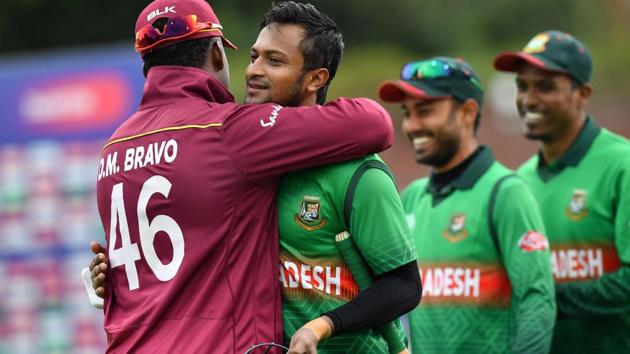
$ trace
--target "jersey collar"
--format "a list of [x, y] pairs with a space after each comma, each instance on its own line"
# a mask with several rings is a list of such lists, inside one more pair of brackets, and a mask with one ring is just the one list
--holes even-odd
[[234, 97], [220, 82], [204, 70], [198, 68], [178, 66], [156, 66], [149, 70], [145, 83], [143, 95], [139, 110], [175, 102], [180, 102], [184, 99], [191, 98], [201, 99], [210, 102], [223, 103], [234, 102]]
[[538, 151], [538, 158], [537, 171], [540, 177], [545, 181], [547, 181], [561, 172], [568, 166], [577, 166], [584, 157], [601, 130], [601, 128], [594, 123], [591, 117], [587, 117], [583, 126], [577, 138], [565, 153], [556, 161], [550, 164], [546, 164], [542, 156], [542, 152]]
[[[472, 159], [465, 168], [459, 171], [447, 185], [437, 186], [434, 179], [436, 175], [432, 175], [426, 188], [426, 189], [433, 197], [433, 204], [435, 205], [450, 194], [456, 189], [464, 190], [472, 188], [474, 185], [495, 161], [491, 148], [485, 146], [481, 146], [478, 151], [471, 156]], [[467, 162], [465, 160], [462, 164]]]

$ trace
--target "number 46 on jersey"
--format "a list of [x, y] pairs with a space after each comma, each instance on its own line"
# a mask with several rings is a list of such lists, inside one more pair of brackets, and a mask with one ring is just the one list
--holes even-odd
[[[172, 185], [169, 180], [164, 177], [156, 175], [151, 177], [144, 182], [137, 203], [137, 213], [139, 242], [147, 263], [158, 280], [167, 281], [175, 276], [181, 266], [184, 256], [184, 238], [181, 229], [174, 219], [165, 215], [157, 215], [149, 222], [147, 214], [147, 206], [150, 199], [157, 192], [167, 199]], [[138, 244], [131, 241], [123, 197], [123, 182], [113, 185], [111, 197], [111, 218], [109, 238], [109, 256], [112, 269], [124, 265], [130, 291], [139, 288], [139, 280], [135, 262], [141, 259]], [[154, 240], [157, 233], [162, 231], [167, 234], [172, 245], [173, 253], [172, 259], [168, 264], [163, 264], [156, 253], [154, 246]], [[117, 241], [117, 229], [119, 225], [122, 246], [116, 250], [115, 246]]]

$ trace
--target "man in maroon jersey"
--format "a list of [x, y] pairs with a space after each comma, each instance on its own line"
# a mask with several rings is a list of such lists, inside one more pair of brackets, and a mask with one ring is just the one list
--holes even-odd
[[[156, 0], [144, 9], [136, 22], [136, 50], [142, 55], [147, 79], [141, 104], [137, 112], [119, 127], [102, 150], [97, 183], [98, 207], [108, 241], [108, 256], [110, 263], [104, 310], [109, 352], [243, 352], [253, 343], [281, 340], [280, 296], [277, 277], [278, 241], [274, 198], [279, 178], [285, 173], [311, 166], [348, 160], [388, 148], [392, 140], [392, 127], [388, 114], [378, 104], [366, 99], [341, 99], [322, 106], [292, 108], [275, 104], [237, 105], [228, 90], [228, 66], [223, 45], [234, 46], [222, 36], [222, 27], [209, 5], [203, 0]], [[317, 92], [326, 84], [329, 74], [325, 67], [306, 71], [298, 90]], [[266, 90], [257, 83], [251, 90]]]

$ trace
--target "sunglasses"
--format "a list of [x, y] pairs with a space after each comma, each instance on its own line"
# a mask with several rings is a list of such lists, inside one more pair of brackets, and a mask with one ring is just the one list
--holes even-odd
[[182, 38], [198, 32], [213, 31], [218, 31], [221, 35], [222, 26], [211, 22], [205, 23], [201, 22], [197, 22], [197, 15], [189, 15], [185, 16], [169, 18], [162, 30], [154, 27], [149, 23], [136, 33], [135, 49], [139, 52], [150, 49], [166, 40], [170, 40]]
[[430, 59], [421, 61], [411, 62], [404, 65], [401, 71], [401, 79], [407, 81], [427, 79], [435, 79], [453, 77], [459, 76], [467, 78], [474, 86], [483, 91], [482, 85], [469, 69], [467, 69], [449, 62], [437, 59]]

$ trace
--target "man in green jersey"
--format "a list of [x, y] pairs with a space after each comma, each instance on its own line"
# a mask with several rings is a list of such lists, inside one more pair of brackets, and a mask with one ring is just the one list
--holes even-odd
[[[336, 336], [321, 343], [318, 349], [319, 353], [387, 353], [387, 346], [378, 333], [372, 330], [355, 331], [373, 327], [386, 321], [390, 321], [416, 307], [420, 296], [420, 283], [415, 264], [415, 253], [396, 186], [387, 167], [376, 155], [345, 163], [304, 170], [284, 176], [277, 196], [280, 239], [280, 280], [282, 284], [284, 329], [287, 341], [292, 335], [291, 348], [305, 348], [313, 343], [311, 335], [325, 336], [332, 331]], [[286, 104], [288, 97], [281, 92], [295, 93], [292, 99], [295, 105], [324, 104], [326, 91], [318, 93], [317, 87], [303, 91], [281, 89], [282, 68], [293, 69], [297, 75], [287, 76], [286, 87], [299, 85], [301, 72], [311, 64], [308, 59], [316, 58], [318, 67], [328, 67], [329, 76], [321, 83], [327, 85], [334, 75], [341, 57], [342, 47], [341, 36], [333, 21], [310, 5], [284, 3], [275, 6], [264, 16], [261, 33], [251, 49], [251, 60], [246, 72], [249, 90], [246, 101], [250, 103], [277, 102]], [[364, 292], [358, 294], [358, 288], [335, 243], [335, 234], [345, 230], [349, 231], [368, 265], [378, 280]], [[333, 325], [334, 331], [311, 321], [322, 315]], [[309, 332], [300, 329], [305, 322]], [[298, 50], [303, 45], [308, 49]], [[331, 31], [334, 35], [325, 37]]]
[[[303, 170], [284, 177], [279, 189], [277, 200], [280, 241], [280, 279], [283, 295], [283, 320], [285, 340], [290, 346], [289, 353], [388, 353], [387, 345], [375, 327], [391, 321], [417, 306], [421, 295], [421, 286], [415, 252], [399, 196], [389, 169], [377, 155], [345, 163]], [[246, 71], [247, 87], [247, 103], [273, 102], [286, 106], [298, 106], [324, 104], [328, 86], [335, 74], [343, 51], [342, 37], [333, 21], [311, 5], [286, 2], [273, 6], [263, 19], [260, 33], [250, 52], [250, 63]], [[349, 232], [376, 279], [372, 285], [361, 293], [335, 243], [335, 235], [345, 230]], [[104, 269], [97, 265], [103, 257], [97, 256], [91, 266], [95, 287], [102, 289], [105, 279]], [[303, 85], [305, 73], [314, 71], [319, 77], [308, 77], [310, 85]]]
[[475, 133], [479, 124], [483, 93], [481, 83], [471, 67], [461, 60], [444, 57], [436, 57], [406, 64], [401, 71], [401, 80], [384, 82], [379, 89], [380, 98], [387, 102], [401, 102], [404, 115], [402, 130], [412, 143], [417, 162], [433, 167], [432, 176], [414, 181], [403, 193], [403, 204], [417, 249], [423, 283], [423, 303], [409, 315], [412, 350], [423, 353], [548, 353], [555, 316], [555, 306], [548, 246], [541, 217], [535, 199], [523, 181], [494, 159], [490, 148], [478, 144]]
[[552, 353], [627, 353], [630, 349], [630, 145], [627, 139], [598, 126], [585, 110], [592, 91], [591, 82], [592, 61], [588, 49], [571, 35], [557, 31], [546, 31], [535, 36], [521, 52], [507, 52], [497, 56], [494, 65], [498, 70], [516, 72], [517, 97], [516, 102], [522, 121], [526, 138], [540, 141], [540, 151], [519, 168], [518, 173], [531, 187], [540, 205], [551, 248], [552, 263], [555, 280], [558, 315], [552, 346]]

